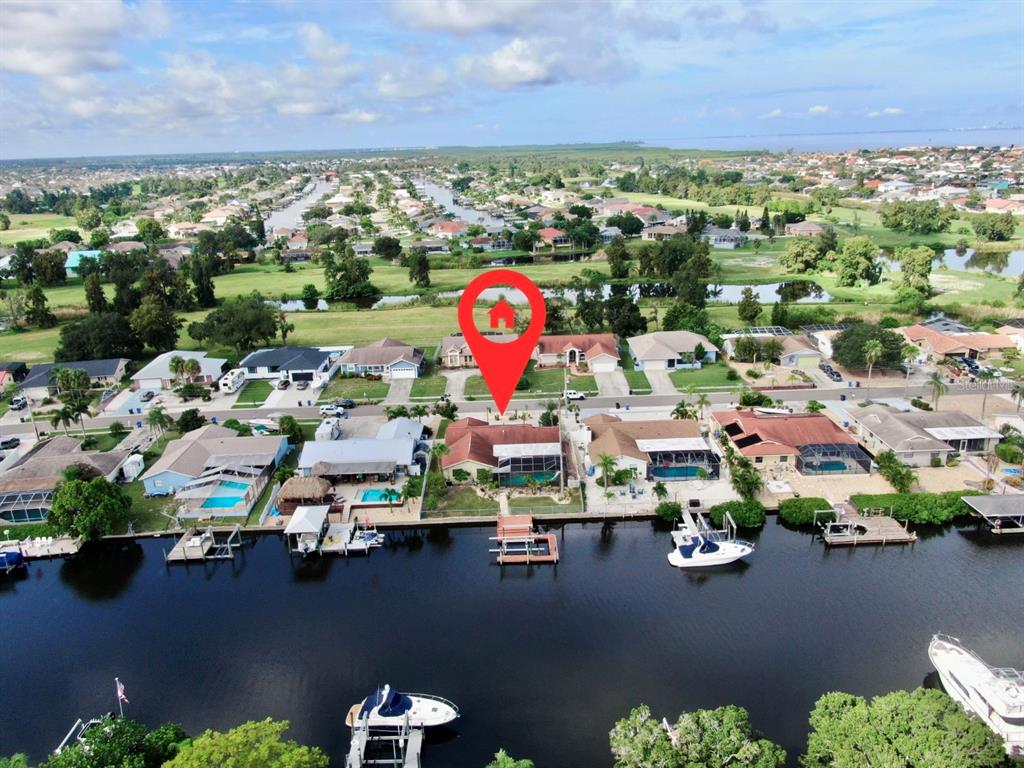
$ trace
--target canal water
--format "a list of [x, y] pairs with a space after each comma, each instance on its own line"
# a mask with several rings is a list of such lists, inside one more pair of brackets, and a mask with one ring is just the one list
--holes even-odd
[[502, 229], [506, 227], [506, 223], [501, 219], [483, 211], [461, 205], [455, 202], [452, 190], [430, 181], [424, 181], [418, 185], [424, 194], [449, 211], [459, 219], [470, 224], [480, 224], [489, 229], [495, 228]]
[[172, 719], [193, 732], [270, 716], [292, 721], [291, 737], [323, 747], [340, 766], [349, 741], [344, 718], [349, 707], [379, 684], [442, 695], [459, 704], [464, 717], [426, 747], [425, 767], [481, 768], [499, 747], [554, 768], [611, 766], [607, 735], [615, 720], [641, 702], [671, 720], [684, 710], [734, 703], [749, 708], [754, 726], [787, 748], [793, 766], [805, 743], [808, 713], [820, 694], [834, 689], [869, 695], [920, 686], [931, 671], [925, 647], [937, 630], [959, 636], [992, 664], [1024, 666], [1024, 541], [999, 541], [970, 527], [934, 530], [913, 546], [825, 551], [809, 534], [789, 531], [771, 517], [749, 562], [715, 572], [683, 572], [668, 566], [669, 534], [646, 522], [568, 525], [559, 532], [559, 565], [499, 568], [491, 562], [489, 528], [438, 529], [425, 533], [389, 533], [389, 545], [366, 558], [327, 560], [319, 567], [290, 562], [279, 537], [262, 537], [232, 564], [166, 568], [160, 551], [169, 541], [151, 540], [72, 561], [35, 563], [21, 580], [0, 578], [0, 615], [4, 632], [0, 677], [5, 702], [0, 720], [0, 755], [23, 749], [41, 760], [77, 718], [115, 709], [114, 676], [127, 687], [127, 714], [153, 725]]
[[334, 183], [317, 179], [312, 190], [299, 198], [284, 208], [270, 212], [265, 224], [268, 234], [278, 227], [295, 229], [303, 226], [302, 213], [322, 196], [333, 189]]

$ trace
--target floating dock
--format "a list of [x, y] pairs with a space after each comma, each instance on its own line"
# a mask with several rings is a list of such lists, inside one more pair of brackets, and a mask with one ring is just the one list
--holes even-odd
[[987, 525], [991, 533], [997, 535], [1024, 533], [1024, 495], [1015, 494], [1013, 495], [985, 496], [965, 496], [960, 498], [971, 508], [971, 514]]
[[229, 530], [216, 530], [211, 526], [201, 531], [195, 528], [189, 528], [170, 551], [164, 553], [166, 562], [194, 562], [212, 560], [230, 560], [235, 558], [235, 550], [241, 547], [241, 526], [237, 524]]
[[330, 523], [320, 546], [320, 552], [327, 554], [368, 554], [370, 549], [382, 546], [384, 541], [384, 536], [376, 531], [376, 527], [360, 525], [353, 523]]
[[535, 531], [532, 515], [506, 515], [498, 517], [497, 526], [497, 535], [489, 540], [497, 542], [497, 547], [489, 550], [497, 556], [497, 562], [502, 565], [513, 564], [558, 563], [559, 555], [555, 533], [539, 533]]
[[830, 513], [835, 519], [829, 522], [815, 522], [821, 530], [820, 536], [827, 546], [843, 546], [904, 544], [916, 542], [917, 534], [909, 531], [907, 527], [886, 513], [885, 509], [868, 509], [861, 513], [849, 504], [837, 504]]

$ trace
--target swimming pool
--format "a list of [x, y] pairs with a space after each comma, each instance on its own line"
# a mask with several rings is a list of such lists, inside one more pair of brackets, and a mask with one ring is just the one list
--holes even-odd
[[249, 484], [243, 482], [229, 481], [223, 480], [219, 482], [220, 487], [221, 487], [245, 491], [249, 489]]
[[841, 472], [847, 469], [846, 463], [842, 461], [823, 461], [821, 462], [806, 462], [803, 467], [804, 472], [814, 473]]
[[544, 484], [552, 482], [556, 477], [558, 473], [551, 471], [542, 471], [538, 472], [510, 475], [498, 475], [500, 485], [505, 486], [526, 486], [531, 478], [539, 484]]
[[1022, 470], [1014, 468], [1005, 468], [1001, 471], [1008, 475], [1019, 476], [1022, 474]]
[[672, 466], [670, 467], [656, 466], [651, 468], [651, 475], [656, 478], [677, 479], [691, 479], [696, 477], [700, 468], [696, 466]]
[[360, 492], [359, 500], [363, 502], [379, 502], [388, 503], [387, 491], [391, 491], [393, 494], [391, 498], [393, 502], [400, 499], [400, 493], [395, 489], [366, 489]]
[[215, 496], [205, 500], [201, 506], [205, 509], [224, 508], [234, 507], [242, 502], [243, 498], [239, 496]]

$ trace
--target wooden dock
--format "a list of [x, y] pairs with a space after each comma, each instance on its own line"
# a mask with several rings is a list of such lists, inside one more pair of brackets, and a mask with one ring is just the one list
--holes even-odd
[[399, 730], [385, 729], [376, 730], [368, 727], [365, 721], [358, 721], [358, 715], [362, 705], [356, 704], [350, 712], [348, 721], [352, 728], [352, 734], [349, 752], [346, 759], [345, 768], [364, 768], [364, 766], [391, 766], [391, 768], [421, 768], [421, 756], [424, 743], [424, 729], [409, 726], [407, 715]]
[[227, 560], [234, 559], [236, 549], [241, 546], [241, 527], [237, 524], [233, 528], [216, 530], [211, 526], [201, 531], [190, 527], [169, 552], [165, 551], [165, 561], [169, 563], [192, 562], [212, 560]]
[[490, 550], [497, 555], [497, 562], [502, 565], [511, 564], [528, 564], [557, 563], [559, 559], [557, 540], [555, 533], [539, 533], [535, 531], [532, 515], [500, 515], [497, 522], [497, 535], [490, 540], [498, 542], [498, 547]]
[[69, 536], [59, 537], [39, 537], [20, 540], [0, 541], [0, 549], [19, 550], [26, 560], [60, 558], [75, 555], [81, 548], [82, 542], [81, 538], [73, 538]]
[[907, 527], [886, 513], [884, 509], [869, 509], [861, 512], [849, 504], [837, 504], [834, 508], [835, 521], [826, 523], [817, 523], [821, 530], [821, 537], [827, 546], [843, 546], [905, 544], [916, 542], [917, 534], [909, 531]]

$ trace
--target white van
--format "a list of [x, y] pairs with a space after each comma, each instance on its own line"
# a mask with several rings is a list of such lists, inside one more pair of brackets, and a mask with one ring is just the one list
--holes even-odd
[[246, 377], [246, 373], [244, 369], [236, 368], [223, 375], [218, 384], [220, 391], [230, 395], [235, 392], [245, 383]]

